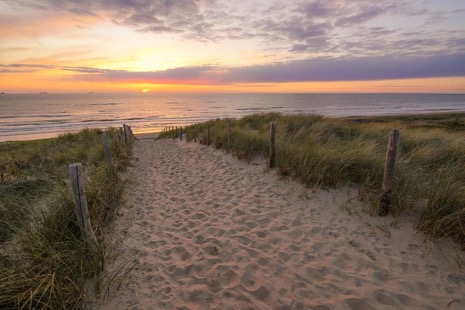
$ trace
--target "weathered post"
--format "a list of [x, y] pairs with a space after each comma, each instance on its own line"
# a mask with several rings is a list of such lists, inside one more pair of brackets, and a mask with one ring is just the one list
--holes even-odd
[[89, 246], [93, 246], [96, 240], [94, 233], [91, 226], [90, 217], [87, 204], [85, 191], [84, 184], [84, 177], [82, 165], [81, 163], [75, 163], [68, 166], [71, 183], [71, 187], [72, 189], [75, 208], [74, 208], [77, 218], [77, 220], [82, 232], [82, 235]]
[[183, 128], [181, 125], [180, 130], [180, 141], [182, 141], [183, 135]]
[[394, 179], [394, 173], [397, 151], [400, 139], [400, 134], [399, 130], [395, 129], [390, 132], [387, 146], [385, 162], [384, 173], [382, 187], [382, 195], [380, 200], [379, 211], [379, 216], [385, 216], [389, 214], [391, 204], [392, 192], [392, 187]]
[[272, 121], [270, 125], [270, 157], [269, 168], [274, 168], [276, 165], [276, 151], [275, 147], [276, 143], [276, 122]]
[[211, 145], [210, 144], [211, 139], [210, 132], [210, 126], [208, 123], [207, 128], [207, 139], [206, 143], [207, 141], [207, 146]]
[[125, 129], [127, 130], [124, 131], [126, 135], [126, 139], [128, 142], [128, 144], [131, 143], [131, 128], [130, 130], [129, 125], [126, 125]]
[[189, 142], [188, 129], [190, 127], [186, 126], [185, 130], [186, 138], [186, 142]]
[[110, 145], [109, 138], [107, 133], [103, 133], [102, 136], [102, 140], [104, 151], [105, 157], [109, 168], [111, 169], [113, 168], [112, 155]]
[[130, 137], [128, 127], [128, 125], [124, 124], [123, 123], [124, 135], [125, 139], [125, 143], [127, 146], [130, 142]]
[[194, 141], [196, 144], [197, 140], [197, 126], [198, 125], [194, 124]]
[[121, 142], [122, 144], [126, 145], [126, 141], [124, 133], [124, 130], [122, 126], [121, 128], [120, 126], [119, 131]]

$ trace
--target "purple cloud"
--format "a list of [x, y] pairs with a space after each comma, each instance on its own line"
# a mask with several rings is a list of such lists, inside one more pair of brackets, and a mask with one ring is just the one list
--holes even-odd
[[224, 75], [218, 77], [223, 83], [255, 83], [288, 82], [333, 81], [381, 80], [438, 77], [465, 76], [465, 53], [446, 55], [399, 57], [392, 56], [386, 57], [378, 56], [354, 58], [341, 58], [337, 59], [323, 58], [286, 62], [260, 66], [252, 66], [232, 69]]
[[330, 4], [326, 1], [313, 1], [309, 3], [305, 3], [302, 5], [302, 9], [306, 16], [310, 18], [319, 17], [329, 17], [334, 14], [334, 8], [330, 6]]
[[380, 6], [369, 6], [367, 7], [361, 7], [359, 11], [352, 15], [344, 16], [338, 19], [335, 23], [336, 26], [344, 26], [363, 23], [381, 15], [387, 12], [395, 6], [386, 6], [388, 7]]
[[0, 64], [0, 68], [24, 68], [43, 69], [51, 69], [57, 67], [53, 65], [39, 64]]

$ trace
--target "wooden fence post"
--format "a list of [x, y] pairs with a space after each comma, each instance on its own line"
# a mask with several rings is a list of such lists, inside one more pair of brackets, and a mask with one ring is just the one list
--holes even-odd
[[227, 132], [228, 140], [228, 150], [232, 149], [231, 148], [231, 142], [232, 128], [231, 119], [229, 119], [228, 122], [228, 128]]
[[274, 121], [270, 123], [270, 157], [269, 168], [274, 168], [276, 165], [276, 148], [275, 150], [276, 142], [276, 121], [275, 123]]
[[107, 133], [103, 133], [102, 136], [102, 140], [104, 151], [105, 157], [109, 168], [112, 169], [113, 167], [112, 156], [110, 144], [108, 135]]
[[196, 144], [197, 140], [197, 126], [198, 125], [194, 124], [194, 141]]
[[380, 200], [379, 211], [379, 216], [385, 216], [389, 214], [391, 202], [392, 194], [392, 187], [394, 179], [394, 172], [397, 153], [400, 138], [400, 134], [399, 130], [395, 129], [390, 132], [387, 146], [385, 162], [384, 173], [382, 187], [382, 195]]
[[211, 141], [210, 130], [210, 126], [208, 123], [207, 128], [207, 146], [209, 146]]
[[181, 125], [180, 130], [180, 141], [182, 141], [182, 140], [183, 136], [182, 138], [183, 134], [183, 128]]
[[80, 163], [69, 164], [68, 168], [71, 182], [71, 186], [73, 194], [75, 208], [74, 209], [77, 217], [78, 223], [80, 227], [84, 237], [88, 245], [93, 246], [96, 240], [94, 233], [91, 226], [90, 217], [87, 204], [85, 191], [84, 184], [84, 177], [82, 164]]
[[186, 142], [189, 142], [188, 131], [189, 126], [186, 126], [185, 130], [186, 138]]
[[123, 125], [123, 131], [122, 129], [125, 145], [128, 145], [129, 143], [128, 135], [126, 126], [128, 125], [124, 124]]
[[130, 134], [130, 130], [128, 125], [124, 125], [124, 129], [126, 130], [124, 130], [127, 143], [128, 144], [130, 144], [131, 140], [129, 139], [131, 138]]
[[122, 145], [124, 144], [125, 146], [126, 142], [124, 134], [124, 131], [122, 127], [119, 128], [119, 132], [120, 140]]

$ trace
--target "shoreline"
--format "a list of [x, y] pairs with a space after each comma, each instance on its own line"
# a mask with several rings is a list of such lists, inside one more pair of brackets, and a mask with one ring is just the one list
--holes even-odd
[[[326, 118], [342, 120], [347, 120], [353, 122], [359, 122], [363, 123], [378, 122], [391, 121], [396, 120], [403, 121], [440, 120], [445, 120], [453, 118], [465, 118], [465, 111], [447, 111], [445, 112], [434, 112], [414, 114], [391, 114], [381, 115], [359, 116], [345, 116], [341, 117], [329, 116], [323, 116]], [[77, 131], [70, 131], [72, 132], [54, 133], [32, 134], [9, 136], [0, 136], [0, 143], [22, 142], [49, 139], [55, 138], [62, 134], [79, 132]], [[139, 132], [141, 133], [135, 132], [134, 134], [137, 138], [146, 139], [157, 138], [162, 131], [149, 131]], [[306, 115], [311, 113], [301, 113]]]

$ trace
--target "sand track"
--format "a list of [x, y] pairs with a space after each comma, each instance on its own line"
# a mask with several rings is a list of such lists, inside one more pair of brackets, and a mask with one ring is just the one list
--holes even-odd
[[265, 171], [264, 165], [243, 163], [220, 151], [195, 144], [169, 140], [139, 140], [135, 147], [133, 172], [136, 177], [135, 185], [128, 192], [133, 205], [133, 220], [122, 248], [122, 256], [134, 256], [136, 267], [115, 297], [101, 309], [446, 309], [465, 309], [465, 277], [454, 260], [464, 260], [464, 252], [455, 254], [453, 245], [445, 249], [447, 257], [413, 230], [412, 221], [404, 220], [391, 227], [392, 218], [373, 218], [361, 212], [356, 197], [357, 191], [349, 188], [327, 192], [322, 190], [314, 192], [294, 182], [279, 180], [273, 171]]

